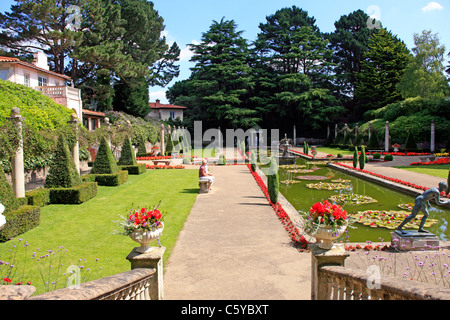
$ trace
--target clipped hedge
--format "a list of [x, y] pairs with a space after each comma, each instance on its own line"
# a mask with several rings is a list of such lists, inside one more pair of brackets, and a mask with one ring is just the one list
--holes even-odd
[[49, 202], [52, 204], [80, 204], [85, 202], [93, 198], [97, 195], [98, 185], [96, 182], [87, 182], [71, 188], [49, 188]]
[[30, 206], [26, 205], [19, 208], [19, 209], [11, 211], [5, 214], [7, 222], [3, 229], [0, 232], [0, 242], [5, 242], [10, 240], [10, 239], [28, 231], [38, 226], [40, 222], [40, 214], [41, 212], [40, 207], [34, 206]]
[[11, 211], [17, 210], [20, 206], [21, 205], [16, 197], [14, 192], [11, 186], [8, 182], [4, 173], [2, 166], [0, 164], [0, 203], [4, 204], [5, 210], [5, 214]]
[[49, 189], [41, 188], [39, 188], [34, 190], [26, 192], [27, 205], [34, 206], [42, 207], [50, 203], [49, 194]]
[[95, 181], [101, 186], [118, 186], [124, 183], [128, 180], [128, 171], [124, 170], [113, 174], [95, 174]]
[[146, 172], [146, 164], [138, 164], [134, 165], [127, 165], [119, 166], [120, 170], [123, 171], [128, 171], [128, 174], [131, 175], [138, 175], [142, 174]]

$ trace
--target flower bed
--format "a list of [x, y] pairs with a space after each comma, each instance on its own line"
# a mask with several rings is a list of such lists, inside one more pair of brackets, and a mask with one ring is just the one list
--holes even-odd
[[302, 181], [290, 180], [284, 180], [279, 182], [282, 184], [287, 184], [287, 185], [300, 183]]
[[[358, 171], [367, 174], [380, 178], [393, 182], [401, 184], [412, 188], [419, 189], [425, 191], [429, 189], [429, 188], [417, 185], [416, 184], [400, 180], [400, 179], [388, 177], [380, 174], [375, 173], [365, 170], [361, 170], [361, 169], [350, 166], [340, 163], [335, 163], [338, 165], [349, 169]], [[446, 195], [445, 195], [445, 191], [441, 192], [441, 196], [448, 197], [449, 197], [450, 194]]]
[[302, 251], [308, 248], [308, 242], [304, 236], [300, 234], [299, 230], [294, 224], [287, 213], [282, 207], [280, 203], [273, 204], [270, 200], [268, 189], [261, 177], [255, 172], [251, 171], [250, 163], [248, 167], [258, 185], [261, 189], [267, 199], [278, 217], [284, 226], [295, 246], [299, 248]]
[[181, 165], [170, 166], [164, 165], [151, 165], [147, 164], [146, 167], [146, 169], [151, 169], [149, 170], [158, 169], [185, 169], [185, 167]]
[[424, 162], [413, 162], [409, 164], [411, 165], [446, 165], [450, 164], [450, 158], [442, 158], [434, 161]]
[[368, 155], [372, 155], [376, 153], [380, 153], [382, 155], [386, 155], [391, 154], [389, 155], [404, 156], [423, 156], [430, 155], [430, 153], [426, 153], [408, 152], [378, 152], [374, 151], [376, 152], [367, 152], [364, 154]]
[[292, 170], [287, 170], [288, 173], [311, 173], [317, 170], [315, 169], [294, 169]]

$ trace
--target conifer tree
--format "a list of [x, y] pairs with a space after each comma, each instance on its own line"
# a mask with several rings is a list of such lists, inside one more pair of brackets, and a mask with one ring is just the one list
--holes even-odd
[[105, 137], [102, 137], [101, 141], [91, 172], [93, 174], [113, 174], [118, 172], [119, 168], [117, 164], [114, 156]]
[[401, 92], [397, 87], [404, 73], [407, 64], [409, 60], [409, 51], [404, 42], [400, 40], [389, 31], [382, 27], [379, 32], [372, 34], [369, 40], [369, 49], [364, 55], [364, 59], [361, 72], [357, 75], [358, 83], [355, 90], [355, 98], [359, 106], [360, 115], [366, 111], [380, 108], [392, 103], [402, 100]]
[[74, 163], [73, 158], [69, 150], [66, 140], [63, 135], [59, 135], [54, 155], [51, 162], [50, 167], [49, 173], [46, 178], [44, 185], [45, 188], [71, 188], [80, 184], [81, 184], [81, 179], [77, 171]]

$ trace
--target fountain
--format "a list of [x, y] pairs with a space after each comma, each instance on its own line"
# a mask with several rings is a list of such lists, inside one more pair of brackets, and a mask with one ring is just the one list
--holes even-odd
[[282, 148], [283, 152], [281, 156], [276, 156], [278, 163], [282, 165], [295, 164], [297, 157], [290, 153], [289, 152], [289, 147], [293, 146], [293, 145], [290, 140], [290, 139], [287, 138], [287, 134], [285, 134], [285, 138], [281, 140], [280, 144], [280, 148]]

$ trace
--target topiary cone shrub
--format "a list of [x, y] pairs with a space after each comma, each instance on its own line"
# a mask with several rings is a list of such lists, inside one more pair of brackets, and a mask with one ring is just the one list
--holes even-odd
[[274, 157], [271, 160], [271, 164], [268, 175], [267, 174], [268, 184], [268, 188], [269, 198], [271, 202], [271, 203], [275, 204], [278, 202], [279, 194], [279, 181], [278, 166]]
[[116, 163], [119, 165], [137, 165], [137, 161], [135, 155], [135, 153], [132, 146], [130, 138], [126, 136], [122, 145], [122, 148], [120, 157], [118, 162]]
[[66, 140], [63, 135], [59, 135], [53, 158], [50, 167], [49, 173], [46, 178], [44, 185], [45, 188], [71, 188], [81, 184], [81, 179], [77, 170], [74, 163], [73, 158], [69, 150]]
[[117, 186], [124, 183], [128, 180], [128, 172], [125, 170], [121, 170], [117, 164], [114, 156], [105, 138], [103, 137], [100, 144], [97, 155], [93, 164], [93, 167], [90, 174], [95, 176], [95, 180], [99, 185], [104, 186]]
[[97, 192], [97, 182], [91, 182], [83, 183], [76, 168], [64, 137], [60, 134], [48, 175], [43, 186], [48, 190], [48, 202], [52, 204], [80, 204], [89, 200], [96, 196]]
[[126, 136], [122, 145], [121, 155], [118, 162], [119, 170], [127, 171], [130, 175], [137, 175], [142, 174], [146, 172], [146, 164], [138, 164], [136, 158], [135, 154], [130, 138]]
[[114, 174], [118, 172], [119, 168], [117, 164], [114, 156], [111, 150], [105, 137], [103, 137], [100, 144], [92, 169], [91, 174]]

